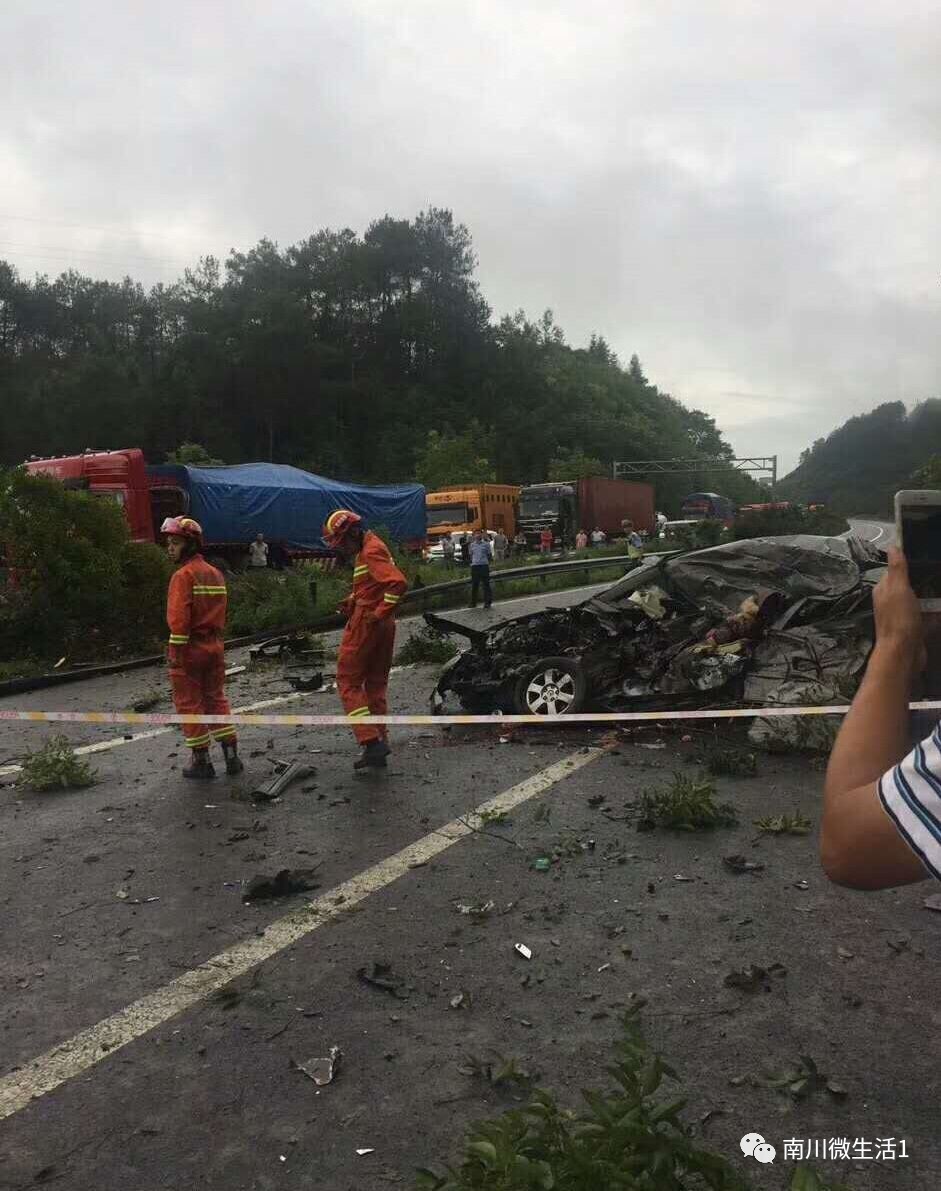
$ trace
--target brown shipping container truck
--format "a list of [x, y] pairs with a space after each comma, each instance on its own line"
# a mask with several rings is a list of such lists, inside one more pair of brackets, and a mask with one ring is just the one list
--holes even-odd
[[630, 521], [637, 530], [651, 532], [655, 524], [654, 491], [650, 484], [598, 477], [591, 477], [575, 481], [549, 482], [524, 486], [520, 493], [519, 523], [526, 535], [528, 546], [538, 546], [542, 530], [552, 529], [554, 545], [573, 545], [577, 530], [581, 528], [590, 534], [596, 527], [602, 529], [609, 539], [625, 535], [624, 521]]
[[590, 477], [578, 481], [578, 503], [582, 521], [581, 527], [589, 533], [596, 527], [601, 528], [610, 538], [622, 535], [622, 521], [631, 520], [634, 528], [640, 531], [652, 532], [655, 524], [654, 490], [651, 484], [601, 477]]

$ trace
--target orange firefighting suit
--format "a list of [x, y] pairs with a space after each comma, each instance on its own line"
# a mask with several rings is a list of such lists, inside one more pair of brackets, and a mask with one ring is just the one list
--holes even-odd
[[210, 727], [199, 722], [199, 714], [228, 715], [232, 709], [224, 693], [224, 657], [223, 638], [227, 601], [225, 581], [221, 572], [206, 562], [200, 554], [196, 554], [179, 567], [171, 578], [168, 591], [167, 619], [170, 632], [168, 654], [169, 672], [176, 709], [180, 715], [193, 714], [193, 721], [182, 725], [186, 745], [193, 749], [207, 748], [212, 740], [236, 743], [235, 727], [215, 724]]
[[394, 610], [407, 587], [406, 579], [395, 565], [386, 544], [374, 533], [366, 531], [361, 551], [354, 558], [353, 591], [340, 607], [349, 617], [340, 645], [337, 666], [337, 682], [342, 703], [349, 718], [354, 721], [353, 730], [358, 742], [364, 745], [372, 740], [388, 738], [385, 726], [371, 725], [356, 726], [355, 720], [368, 714], [387, 715], [387, 684], [392, 662], [395, 636]]

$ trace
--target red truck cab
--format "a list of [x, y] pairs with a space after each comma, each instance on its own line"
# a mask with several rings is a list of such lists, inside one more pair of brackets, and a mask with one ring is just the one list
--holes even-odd
[[130, 531], [131, 539], [136, 542], [155, 542], [163, 517], [180, 513], [180, 498], [176, 489], [165, 489], [166, 500], [154, 498], [150, 485], [143, 453], [139, 448], [111, 451], [87, 451], [81, 455], [28, 460], [25, 465], [28, 472], [53, 476], [66, 487], [86, 491], [94, 495], [113, 500], [121, 506]]

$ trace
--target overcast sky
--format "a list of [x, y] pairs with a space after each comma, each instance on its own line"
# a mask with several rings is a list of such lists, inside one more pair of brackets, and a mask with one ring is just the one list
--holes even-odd
[[427, 205], [450, 207], [475, 237], [481, 286], [497, 317], [522, 306], [533, 317], [549, 306], [574, 346], [599, 331], [626, 361], [636, 350], [650, 379], [685, 402], [712, 413], [740, 453], [780, 454], [786, 469], [812, 440], [883, 400], [941, 395], [938, 328], [941, 299], [941, 5], [935, 0], [856, 0], [851, 4], [733, 0], [566, 0], [560, 3], [513, 0], [334, 0], [104, 2], [31, 0], [0, 8], [0, 252], [26, 275], [75, 267], [98, 276], [171, 280], [202, 253], [248, 247], [265, 235], [286, 246], [322, 226], [363, 228], [384, 213], [408, 218]]

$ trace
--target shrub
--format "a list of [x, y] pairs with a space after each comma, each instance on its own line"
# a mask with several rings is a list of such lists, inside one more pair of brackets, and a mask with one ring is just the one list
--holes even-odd
[[[532, 1091], [525, 1106], [471, 1126], [459, 1167], [448, 1167], [440, 1174], [426, 1167], [417, 1172], [416, 1188], [430, 1191], [607, 1191], [635, 1189], [649, 1191], [750, 1191], [753, 1185], [722, 1156], [696, 1145], [689, 1125], [680, 1117], [686, 1101], [682, 1096], [664, 1097], [661, 1090], [665, 1080], [678, 1081], [677, 1073], [646, 1045], [637, 1018], [644, 1002], [639, 998], [622, 1019], [623, 1032], [612, 1063], [603, 1067], [614, 1083], [607, 1091], [582, 1090], [587, 1109], [577, 1112], [563, 1107], [552, 1093], [541, 1088]], [[849, 1191], [841, 1185], [825, 1181], [810, 1167], [799, 1163], [789, 1183], [791, 1191]], [[532, 1080], [511, 1061], [502, 1060], [501, 1078], [512, 1075], [512, 1084], [525, 1092]], [[499, 1084], [491, 1066], [472, 1059], [467, 1074], [487, 1074], [494, 1085]]]
[[[245, 635], [270, 629], [278, 629], [312, 622], [319, 614], [311, 594], [310, 580], [304, 572], [287, 571], [279, 572], [265, 570], [257, 573], [248, 572], [231, 576], [227, 579], [228, 597], [227, 633], [233, 636]], [[318, 604], [320, 601], [320, 580], [318, 576]]]
[[812, 511], [799, 507], [784, 509], [771, 509], [746, 512], [737, 517], [732, 532], [732, 538], [738, 540], [769, 536], [782, 536], [794, 534], [813, 534], [825, 536], [836, 536], [846, 531], [850, 527], [844, 517], [825, 509]]
[[65, 736], [57, 735], [49, 738], [38, 751], [28, 754], [22, 768], [22, 781], [32, 789], [41, 792], [91, 786], [95, 780], [95, 774], [86, 761], [79, 759]]
[[452, 658], [458, 651], [456, 646], [447, 638], [436, 632], [430, 626], [426, 626], [412, 634], [398, 652], [396, 659], [397, 664], [443, 664]]
[[650, 830], [656, 827], [688, 831], [708, 830], [720, 826], [731, 826], [737, 822], [733, 806], [726, 804], [717, 804], [715, 800], [716, 790], [714, 784], [704, 778], [692, 779], [680, 773], [674, 773], [672, 784], [657, 791], [646, 792], [642, 795], [638, 830]]
[[46, 659], [64, 654], [79, 657], [99, 654], [102, 642], [109, 643], [108, 630], [124, 615], [122, 560], [129, 533], [121, 510], [115, 503], [66, 489], [56, 480], [18, 470], [0, 475], [0, 537], [9, 565], [8, 586], [0, 619], [0, 653], [9, 658], [23, 652], [27, 642], [29, 652]]
[[113, 618], [116, 641], [132, 651], [145, 652], [162, 646], [166, 639], [166, 594], [173, 567], [165, 552], [155, 545], [128, 542], [123, 545], [121, 559], [122, 597], [120, 614]]

